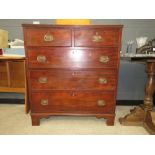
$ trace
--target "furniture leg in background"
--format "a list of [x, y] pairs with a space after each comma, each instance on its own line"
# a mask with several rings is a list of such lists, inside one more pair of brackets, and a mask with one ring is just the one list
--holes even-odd
[[148, 60], [146, 63], [146, 71], [148, 75], [147, 83], [146, 84], [146, 89], [145, 93], [144, 104], [135, 108], [131, 110], [130, 109], [130, 114], [128, 114], [124, 117], [119, 119], [119, 120], [122, 125], [133, 126], [141, 126], [145, 127], [147, 131], [151, 134], [155, 134], [155, 125], [153, 121], [154, 118], [155, 120], [155, 115], [153, 113], [155, 113], [155, 112], [153, 112], [153, 95], [155, 88], [155, 60]]
[[27, 95], [26, 78], [25, 73], [25, 58], [21, 57], [16, 57], [0, 56], [0, 92], [10, 93], [11, 92], [20, 93], [24, 93], [25, 95], [25, 112], [27, 113], [29, 112], [29, 108], [28, 104]]

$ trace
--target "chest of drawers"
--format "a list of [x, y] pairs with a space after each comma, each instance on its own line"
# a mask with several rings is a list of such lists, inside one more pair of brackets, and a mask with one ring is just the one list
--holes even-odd
[[40, 118], [47, 118], [50, 116], [62, 115], [87, 116], [94, 116], [98, 118], [103, 118], [107, 119], [107, 125], [112, 125], [114, 124], [118, 76], [120, 51], [121, 47], [122, 25], [107, 25], [77, 26], [45, 25], [37, 25], [23, 24], [24, 39], [26, 54], [26, 64], [28, 88], [28, 97], [31, 111], [32, 125], [40, 125]]

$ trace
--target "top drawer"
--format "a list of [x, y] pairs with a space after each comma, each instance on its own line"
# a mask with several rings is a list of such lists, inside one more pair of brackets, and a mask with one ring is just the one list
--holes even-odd
[[80, 28], [82, 29], [77, 29], [74, 31], [75, 39], [75, 46], [80, 47], [80, 46], [83, 47], [98, 47], [107, 46], [118, 45], [120, 41], [119, 34], [120, 33], [119, 29], [115, 28], [94, 28], [84, 29]]
[[25, 43], [26, 46], [71, 46], [71, 29], [59, 28], [27, 28], [29, 29], [25, 29], [24, 33]]

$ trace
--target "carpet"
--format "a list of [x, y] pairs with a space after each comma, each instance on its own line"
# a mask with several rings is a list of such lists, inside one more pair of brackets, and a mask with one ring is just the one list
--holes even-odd
[[117, 106], [116, 108], [116, 112], [115, 125], [113, 126], [107, 126], [104, 119], [98, 119], [94, 117], [87, 117], [57, 116], [53, 116], [48, 119], [41, 119], [40, 126], [32, 126], [31, 123], [31, 118], [29, 114], [25, 114], [24, 111], [24, 105], [14, 104], [0, 104], [0, 134], [3, 135], [148, 135], [148, 132], [142, 127], [136, 126], [138, 127], [132, 126], [123, 126], [118, 122], [118, 118], [123, 116], [129, 113], [129, 110], [133, 107], [131, 106]]

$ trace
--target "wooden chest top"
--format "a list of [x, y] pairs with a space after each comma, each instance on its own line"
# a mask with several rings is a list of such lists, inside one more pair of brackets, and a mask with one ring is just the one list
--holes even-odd
[[81, 26], [70, 26], [44, 25], [27, 25], [23, 24], [25, 34], [24, 38], [26, 47], [27, 46], [51, 46], [55, 47], [60, 46], [64, 46], [69, 47], [73, 46], [78, 47], [95, 47], [110, 46], [114, 46], [119, 45], [121, 40], [120, 33], [122, 26], [120, 25], [115, 26], [105, 25], [99, 26], [101, 25]]

